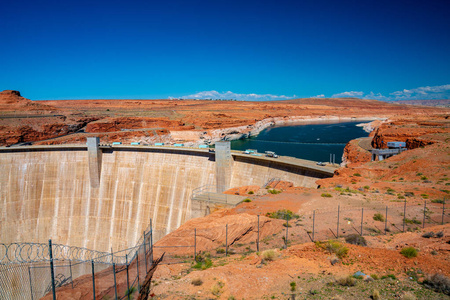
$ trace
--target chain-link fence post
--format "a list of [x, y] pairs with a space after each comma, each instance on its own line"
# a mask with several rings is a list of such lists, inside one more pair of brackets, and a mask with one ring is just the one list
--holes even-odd
[[388, 213], [388, 206], [386, 206], [385, 221], [385, 228], [384, 232], [385, 230], [385, 236], [387, 233], [387, 227]]
[[404, 205], [404, 209], [403, 224], [403, 232], [405, 232], [406, 215], [406, 200], [405, 198]]
[[96, 298], [95, 283], [95, 273], [94, 260], [91, 260], [92, 272], [92, 278], [93, 294], [93, 300], [97, 299]]
[[52, 288], [53, 300], [56, 300], [56, 294], [55, 279], [54, 272], [53, 259], [52, 246], [52, 242], [50, 238], [49, 240], [49, 248], [50, 264], [51, 274]]
[[196, 253], [196, 227], [194, 230], [194, 261], [197, 262]]
[[147, 264], [147, 258], [146, 243], [146, 234], [145, 229], [143, 234], [144, 236], [143, 240], [144, 242], [144, 252], [145, 268], [145, 273], [149, 272], [148, 271]]
[[313, 210], [313, 220], [312, 235], [312, 240], [314, 243], [315, 239], [314, 237], [315, 227], [315, 210]]
[[137, 275], [138, 289], [137, 289], [139, 293], [140, 291], [140, 285], [139, 270], [139, 251], [140, 247], [138, 247], [138, 249], [136, 253], [137, 270]]
[[426, 199], [424, 203], [424, 208], [423, 213], [424, 211], [423, 216], [423, 229], [425, 228], [426, 214], [426, 208], [427, 210], [426, 206], [426, 202], [427, 204]]
[[31, 300], [33, 300], [33, 293], [32, 286], [31, 273], [30, 268], [28, 265], [29, 280], [30, 286]]
[[73, 290], [73, 276], [72, 271], [71, 260], [69, 260], [69, 266], [70, 272], [71, 284]]
[[362, 208], [361, 217], [361, 223], [360, 236], [363, 236], [363, 220], [364, 212], [364, 208]]
[[259, 248], [260, 236], [260, 217], [261, 216], [257, 215], [257, 221], [258, 219], [257, 227], [258, 225], [257, 236], [257, 252], [261, 251], [260, 250]]
[[337, 226], [336, 237], [339, 238], [339, 225], [340, 209], [340, 205], [338, 205], [337, 221]]
[[228, 255], [228, 224], [226, 224], [226, 240], [225, 245], [226, 243], [225, 248], [226, 246], [225, 252], [227, 257]]
[[443, 202], [442, 215], [442, 225], [444, 225], [444, 221], [445, 209], [445, 204], [446, 198], [443, 198]]
[[128, 300], [130, 299], [130, 295], [129, 278], [129, 271], [128, 258], [128, 254], [126, 254], [126, 271], [127, 287], [127, 292], [126, 290], [127, 298]]
[[118, 300], [117, 289], [116, 275], [116, 271], [115, 264], [113, 261], [113, 271], [114, 283], [115, 299], [116, 300]]
[[150, 219], [150, 246], [151, 256], [150, 254], [151, 261], [151, 265], [150, 267], [154, 266], [153, 265], [153, 234], [152, 223], [152, 219]]

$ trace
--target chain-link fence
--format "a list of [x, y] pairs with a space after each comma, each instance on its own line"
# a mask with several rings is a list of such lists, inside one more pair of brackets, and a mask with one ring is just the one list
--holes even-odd
[[[229, 227], [194, 229], [191, 237], [186, 237], [179, 245], [161, 246], [153, 246], [153, 231], [151, 227], [145, 232], [135, 247], [112, 253], [99, 252], [82, 248], [48, 244], [0, 244], [0, 300], [19, 299], [52, 299], [52, 294], [56, 291], [70, 290], [79, 287], [87, 290], [85, 299], [135, 299], [148, 270], [152, 267], [154, 257], [165, 256], [160, 264], [190, 263], [194, 264], [206, 258], [223, 258], [231, 254], [245, 254], [314, 241], [340, 238], [351, 234], [364, 235], [379, 235], [418, 230], [437, 225], [449, 223], [450, 215], [445, 206], [445, 200], [440, 203], [431, 203], [425, 202], [410, 206], [406, 201], [387, 206], [369, 205], [359, 208], [338, 206], [334, 209], [314, 211], [298, 216], [291, 214], [285, 216], [284, 229], [280, 232], [260, 238], [260, 216], [248, 230], [254, 233], [254, 240], [243, 242], [229, 231]], [[199, 244], [199, 236], [207, 236], [213, 229], [221, 234], [216, 238], [224, 242], [220, 246], [207, 252], [198, 250], [206, 248]]]
[[53, 298], [57, 289], [72, 289], [79, 285], [87, 286], [91, 290], [87, 294], [91, 298], [134, 299], [134, 295], [139, 289], [153, 263], [153, 232], [150, 224], [150, 229], [143, 234], [135, 247], [111, 253], [95, 251], [83, 248], [52, 244], [50, 239], [48, 244], [38, 243], [26, 243], [0, 244], [0, 300], [21, 299], [39, 299], [45, 296]]

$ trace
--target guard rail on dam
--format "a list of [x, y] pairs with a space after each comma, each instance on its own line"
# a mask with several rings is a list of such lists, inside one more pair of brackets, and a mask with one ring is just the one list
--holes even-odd
[[332, 176], [334, 168], [316, 166], [314, 162], [283, 157], [273, 158], [250, 156], [225, 149], [224, 160], [218, 160], [219, 150], [216, 144], [216, 153], [201, 149], [158, 146], [135, 146], [117, 145], [101, 147], [96, 144], [94, 150], [86, 145], [0, 147], [0, 164], [2, 168], [0, 175], [0, 235], [2, 244], [22, 241], [44, 243], [50, 238], [56, 243], [80, 247], [107, 252], [131, 247], [136, 243], [152, 218], [155, 241], [177, 228], [187, 220], [225, 206], [221, 203], [195, 203], [191, 199], [193, 189], [210, 184], [215, 184], [219, 193], [231, 187], [250, 185], [262, 186], [270, 179], [275, 177], [292, 182], [297, 186], [316, 187], [315, 180]]

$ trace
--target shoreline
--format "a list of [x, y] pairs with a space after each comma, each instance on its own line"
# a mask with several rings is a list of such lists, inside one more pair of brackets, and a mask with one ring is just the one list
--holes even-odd
[[280, 127], [300, 125], [321, 124], [334, 124], [346, 122], [368, 122], [361, 125], [365, 131], [370, 132], [375, 128], [370, 124], [374, 121], [380, 122], [385, 120], [388, 118], [374, 117], [350, 117], [328, 116], [310, 118], [303, 116], [294, 116], [290, 117], [281, 117], [269, 118], [258, 121], [254, 124], [227, 128], [202, 131], [171, 131], [170, 135], [172, 142], [183, 142], [188, 145], [193, 146], [197, 146], [203, 144], [212, 145], [221, 140], [230, 141], [243, 139], [256, 136], [262, 131], [270, 127]]

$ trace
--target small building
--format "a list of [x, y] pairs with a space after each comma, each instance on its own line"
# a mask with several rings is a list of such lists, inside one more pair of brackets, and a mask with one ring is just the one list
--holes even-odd
[[369, 151], [372, 153], [372, 161], [375, 161], [377, 157], [379, 162], [385, 159], [398, 154], [402, 152], [407, 150], [405, 142], [394, 141], [392, 142], [387, 142], [387, 145], [389, 149], [374, 149]]

